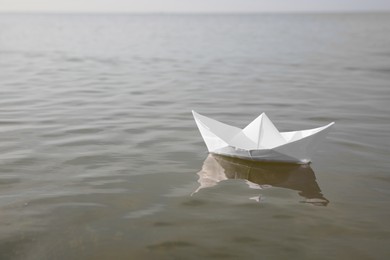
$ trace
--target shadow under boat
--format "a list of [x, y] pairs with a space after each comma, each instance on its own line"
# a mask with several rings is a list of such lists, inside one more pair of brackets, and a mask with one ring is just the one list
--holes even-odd
[[252, 188], [278, 187], [298, 191], [300, 196], [306, 199], [303, 202], [314, 204], [312, 205], [326, 206], [329, 202], [322, 194], [319, 186], [316, 181], [315, 173], [309, 165], [292, 164], [282, 163], [268, 163], [252, 161], [212, 154], [209, 154], [202, 166], [202, 170], [197, 173], [199, 177], [198, 181], [200, 184], [199, 188], [193, 193], [195, 193], [202, 189], [215, 186], [221, 181], [229, 179], [240, 179], [249, 181], [248, 185]]

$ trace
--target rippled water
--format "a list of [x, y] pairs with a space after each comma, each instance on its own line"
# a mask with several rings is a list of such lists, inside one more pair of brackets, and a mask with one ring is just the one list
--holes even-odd
[[[0, 21], [0, 259], [202, 259], [206, 258], [281, 259], [386, 259], [390, 256], [388, 245], [390, 241], [389, 208], [390, 161], [390, 18], [389, 14], [270, 15], [2, 15]], [[280, 130], [295, 130], [318, 127], [335, 120], [335, 127], [308, 167], [249, 163], [209, 156], [191, 115], [191, 109], [241, 128], [264, 111]]]

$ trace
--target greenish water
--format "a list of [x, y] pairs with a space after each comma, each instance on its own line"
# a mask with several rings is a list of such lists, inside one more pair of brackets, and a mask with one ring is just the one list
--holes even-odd
[[[390, 18], [389, 14], [243, 15], [2, 15], [0, 22], [0, 259], [219, 259], [388, 259], [390, 236], [389, 216], [390, 150]], [[242, 127], [265, 111], [280, 131], [319, 127], [335, 120], [336, 125], [316, 154], [310, 167], [260, 164], [210, 157], [190, 113], [192, 109], [227, 123]]]

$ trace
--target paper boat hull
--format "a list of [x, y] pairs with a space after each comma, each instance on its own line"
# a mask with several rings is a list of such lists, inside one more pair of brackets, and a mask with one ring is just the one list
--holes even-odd
[[[310, 163], [312, 155], [319, 143], [325, 139], [331, 127], [334, 123], [321, 127], [307, 130], [279, 133], [264, 113], [259, 118], [264, 117], [267, 121], [259, 123], [259, 133], [257, 136], [259, 143], [252, 143], [253, 136], [247, 137], [248, 127], [241, 129], [227, 125], [210, 118], [200, 115], [193, 111], [194, 118], [204, 141], [210, 153], [255, 161], [282, 162], [304, 164]], [[260, 128], [267, 123], [272, 125], [268, 128], [266, 127]], [[263, 140], [259, 139], [267, 134], [270, 134]], [[273, 143], [272, 138], [280, 138]], [[264, 143], [270, 147], [261, 147]], [[236, 141], [241, 137], [242, 143]], [[275, 133], [268, 133], [265, 131], [274, 131]], [[248, 126], [254, 125], [252, 121]], [[253, 147], [260, 147], [259, 150]], [[243, 147], [239, 147], [240, 143]]]
[[220, 155], [254, 161], [277, 162], [297, 163], [304, 164], [309, 162], [301, 160], [278, 152], [271, 149], [259, 150], [252, 150], [252, 151], [240, 149], [230, 146], [223, 148], [210, 152], [212, 154]]

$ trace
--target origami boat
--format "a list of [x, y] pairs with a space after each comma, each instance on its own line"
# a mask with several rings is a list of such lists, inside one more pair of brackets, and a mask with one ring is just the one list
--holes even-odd
[[280, 132], [277, 129], [264, 112], [243, 129], [225, 124], [192, 111], [194, 118], [206, 145], [210, 153], [258, 161], [269, 161], [305, 164], [311, 162], [311, 155], [317, 146], [326, 136], [334, 122], [319, 128], [298, 131]]

